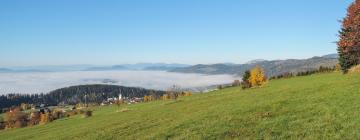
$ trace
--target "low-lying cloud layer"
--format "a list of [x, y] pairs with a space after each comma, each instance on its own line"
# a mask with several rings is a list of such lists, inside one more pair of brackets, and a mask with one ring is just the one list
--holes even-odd
[[151, 89], [166, 90], [173, 84], [179, 85], [183, 88], [188, 88], [203, 87], [218, 84], [230, 83], [236, 78], [230, 75], [212, 75], [190, 74], [174, 73], [155, 71], [76, 71], [74, 72], [54, 72], [32, 73], [0, 73], [0, 94], [13, 93], [45, 93], [60, 88], [77, 85], [88, 84], [109, 84], [126, 86], [137, 87], [141, 87]]

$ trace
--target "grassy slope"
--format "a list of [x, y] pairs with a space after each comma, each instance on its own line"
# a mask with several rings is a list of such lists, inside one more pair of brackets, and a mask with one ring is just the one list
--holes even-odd
[[179, 139], [200, 139], [247, 138], [251, 139], [274, 138], [290, 139], [295, 138], [320, 139], [343, 139], [360, 138], [360, 89], [360, 75], [343, 76], [337, 73], [332, 73], [281, 80], [272, 81], [263, 88], [246, 90], [238, 88], [231, 88], [206, 94], [183, 98], [177, 101], [162, 101], [126, 106], [131, 111], [125, 112], [116, 112], [117, 107], [101, 107], [96, 110], [93, 117], [89, 118], [74, 117], [56, 121], [50, 124], [20, 129], [10, 130], [0, 132], [0, 139], [89, 139], [164, 139], [168, 138]]

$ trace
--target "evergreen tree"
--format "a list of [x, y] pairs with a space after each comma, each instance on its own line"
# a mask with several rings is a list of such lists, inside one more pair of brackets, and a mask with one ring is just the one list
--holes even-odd
[[250, 71], [248, 70], [246, 71], [245, 72], [242, 78], [242, 80], [243, 82], [248, 81], [249, 81], [250, 77]]
[[245, 71], [245, 72], [242, 78], [242, 82], [241, 85], [243, 89], [250, 88], [251, 88], [250, 78], [251, 74], [250, 76], [250, 71], [249, 70]]

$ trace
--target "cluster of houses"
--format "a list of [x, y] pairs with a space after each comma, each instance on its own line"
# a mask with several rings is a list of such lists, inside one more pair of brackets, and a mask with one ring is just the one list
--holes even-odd
[[108, 98], [108, 99], [103, 101], [100, 105], [103, 106], [115, 104], [119, 101], [122, 101], [123, 103], [132, 104], [139, 103], [143, 101], [143, 98], [133, 97], [132, 98], [128, 97], [123, 97], [120, 93], [118, 97]]
[[[53, 111], [51, 110], [59, 110], [63, 112], [65, 112], [69, 110], [73, 110], [76, 109], [75, 106], [68, 107], [70, 106], [66, 105], [52, 106], [48, 106], [44, 104], [39, 104], [41, 105], [31, 105], [31, 110], [39, 112], [44, 114], [45, 113], [49, 113]], [[25, 110], [24, 107], [23, 110]]]
[[[57, 109], [61, 109], [65, 112], [68, 110], [72, 110], [78, 108], [78, 109], [83, 107], [86, 104], [81, 105], [77, 105], [71, 108], [67, 108], [70, 106], [62, 103], [57, 106], [47, 106], [44, 104], [36, 105], [32, 105], [31, 103], [30, 107], [25, 105], [29, 105], [30, 104], [24, 104], [24, 105], [22, 108], [24, 108], [24, 110], [26, 110], [25, 107], [26, 108], [34, 110], [41, 112], [52, 112], [50, 111], [56, 108]], [[143, 101], [143, 98], [135, 97], [129, 98], [131, 97], [123, 97], [120, 93], [118, 97], [116, 97], [108, 98], [101, 103], [100, 105], [103, 106], [115, 104], [119, 101], [123, 102], [121, 103], [134, 104], [139, 103]]]
[[[64, 112], [71, 110], [84, 108], [84, 107], [88, 105], [89, 104], [84, 104], [80, 103], [75, 106], [68, 105], [63, 103], [61, 103], [57, 106], [50, 106], [43, 104], [26, 104], [24, 103], [20, 105], [20, 108], [23, 110], [31, 110], [43, 113], [50, 112], [55, 109], [58, 110], [60, 110]], [[100, 105], [103, 106], [115, 104], [119, 101], [120, 101], [123, 103], [130, 104], [134, 104], [138, 103], [143, 102], [144, 98], [134, 97], [123, 97], [120, 93], [118, 97], [108, 98], [101, 103]], [[3, 112], [10, 111], [10, 112], [12, 111], [11, 108], [7, 108], [9, 109], [3, 109]]]

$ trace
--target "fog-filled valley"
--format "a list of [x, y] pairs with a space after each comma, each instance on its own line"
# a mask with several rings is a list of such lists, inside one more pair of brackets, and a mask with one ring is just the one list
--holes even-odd
[[26, 94], [35, 93], [45, 93], [60, 88], [77, 85], [92, 84], [105, 84], [126, 86], [133, 87], [140, 87], [149, 89], [166, 90], [173, 85], [178, 85], [184, 88], [201, 88], [213, 85], [230, 83], [234, 80], [240, 78], [230, 75], [215, 75], [193, 74], [174, 73], [170, 72], [156, 71], [69, 71], [67, 72], [34, 72], [10, 73], [0, 73], [0, 94], [15, 93], [22, 93]]

